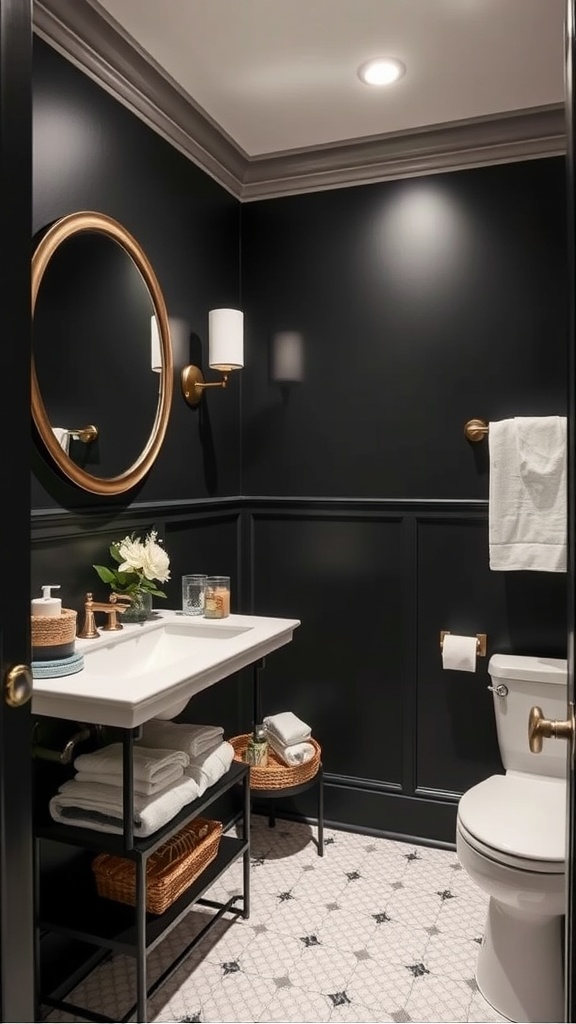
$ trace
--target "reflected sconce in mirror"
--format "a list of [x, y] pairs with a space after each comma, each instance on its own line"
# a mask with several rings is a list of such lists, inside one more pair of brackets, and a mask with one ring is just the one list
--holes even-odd
[[206, 388], [218, 387], [223, 388], [227, 387], [229, 372], [244, 368], [243, 343], [243, 322], [244, 316], [242, 310], [221, 308], [209, 311], [209, 368], [222, 372], [222, 379], [214, 382], [206, 382], [200, 368], [192, 364], [184, 366], [181, 372], [182, 389], [184, 397], [189, 406], [194, 407], [198, 405]]
[[304, 370], [303, 335], [296, 331], [281, 331], [274, 334], [271, 339], [270, 362], [270, 372], [271, 380], [275, 383], [282, 384], [299, 383], [303, 381]]

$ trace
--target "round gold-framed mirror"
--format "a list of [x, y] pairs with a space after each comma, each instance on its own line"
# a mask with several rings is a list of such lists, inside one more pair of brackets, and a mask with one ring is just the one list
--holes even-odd
[[[32, 258], [32, 294], [33, 334], [31, 380], [32, 417], [39, 435], [54, 463], [70, 481], [89, 493], [108, 496], [122, 494], [136, 485], [152, 467], [165, 437], [173, 394], [173, 367], [169, 323], [164, 297], [152, 265], [136, 239], [117, 221], [104, 214], [87, 211], [67, 215], [50, 226], [37, 245]], [[153, 372], [151, 355], [151, 336], [156, 333], [161, 372]], [[99, 284], [89, 302], [86, 297], [94, 282]], [[107, 284], [111, 288], [110, 302], [102, 290]], [[71, 295], [70, 309], [66, 300]], [[92, 386], [92, 399], [87, 393]]]

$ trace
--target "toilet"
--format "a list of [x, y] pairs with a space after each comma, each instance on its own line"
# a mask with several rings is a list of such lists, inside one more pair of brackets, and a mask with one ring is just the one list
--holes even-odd
[[514, 1022], [535, 1022], [556, 1024], [564, 1019], [563, 936], [565, 905], [565, 850], [567, 743], [554, 739], [544, 739], [542, 753], [531, 753], [528, 741], [528, 720], [531, 707], [539, 706], [547, 719], [565, 720], [567, 708], [567, 661], [560, 659], [494, 654], [488, 662], [499, 746], [505, 774], [493, 775], [465, 792], [459, 801], [456, 834], [457, 856], [462, 866], [481, 889], [490, 896], [484, 934], [477, 961], [476, 980], [481, 993], [500, 1015]]

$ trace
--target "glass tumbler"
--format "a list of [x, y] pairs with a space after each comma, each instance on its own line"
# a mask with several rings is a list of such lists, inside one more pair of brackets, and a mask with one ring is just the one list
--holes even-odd
[[226, 576], [209, 576], [206, 581], [205, 599], [204, 608], [204, 617], [209, 618], [220, 618], [227, 617], [230, 613], [230, 577]]
[[182, 576], [182, 609], [185, 615], [202, 615], [204, 612], [205, 600], [205, 593], [207, 577], [205, 574], [189, 574]]

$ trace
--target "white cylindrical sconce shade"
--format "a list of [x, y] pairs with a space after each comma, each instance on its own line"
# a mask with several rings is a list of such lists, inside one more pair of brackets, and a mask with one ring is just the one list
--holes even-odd
[[236, 369], [240, 369], [244, 366], [243, 341], [243, 325], [244, 315], [241, 310], [224, 308], [209, 310], [209, 364], [211, 368], [225, 372]]
[[151, 315], [151, 369], [155, 372], [161, 372], [163, 368], [162, 363], [161, 345], [157, 321], [155, 315]]
[[303, 381], [303, 338], [301, 333], [294, 331], [283, 331], [275, 333], [272, 337], [270, 372], [273, 381], [279, 383], [297, 383]]

